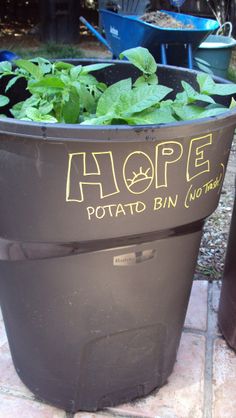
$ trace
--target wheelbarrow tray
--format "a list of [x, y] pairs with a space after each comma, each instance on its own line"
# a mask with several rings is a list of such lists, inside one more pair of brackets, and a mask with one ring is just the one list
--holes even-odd
[[118, 58], [120, 53], [127, 49], [139, 46], [147, 47], [155, 58], [159, 50], [161, 44], [170, 45], [183, 45], [190, 44], [192, 49], [196, 49], [200, 44], [208, 35], [220, 26], [216, 20], [197, 17], [180, 13], [168, 12], [163, 10], [161, 11], [176, 19], [183, 25], [192, 25], [194, 28], [166, 28], [147, 23], [140, 19], [141, 16], [129, 15], [122, 15], [104, 9], [100, 10], [101, 18], [104, 28], [107, 41], [111, 48], [114, 56]]

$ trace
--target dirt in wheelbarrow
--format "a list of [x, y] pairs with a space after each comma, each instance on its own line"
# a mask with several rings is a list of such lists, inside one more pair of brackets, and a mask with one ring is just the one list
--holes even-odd
[[175, 28], [184, 29], [182, 28], [189, 29], [194, 29], [194, 25], [190, 24], [185, 25], [181, 22], [169, 15], [163, 12], [157, 11], [153, 11], [155, 12], [149, 12], [140, 17], [140, 19], [146, 22], [160, 27], [169, 28]]

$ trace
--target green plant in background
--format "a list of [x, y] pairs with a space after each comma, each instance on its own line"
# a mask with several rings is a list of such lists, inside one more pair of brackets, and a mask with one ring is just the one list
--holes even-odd
[[229, 80], [235, 83], [236, 83], [236, 69], [234, 68], [229, 68], [228, 72], [228, 76]]
[[[146, 48], [138, 47], [123, 52], [120, 58], [125, 58], [140, 70], [140, 75], [134, 83], [130, 78], [119, 81], [110, 86], [100, 83], [91, 73], [102, 69], [112, 64], [75, 65], [64, 62], [51, 62], [44, 58], [38, 58], [30, 60], [15, 60], [16, 68], [9, 62], [0, 62], [0, 78], [10, 76], [5, 89], [6, 93], [21, 78], [25, 79], [29, 96], [26, 100], [16, 104], [10, 110], [14, 117], [21, 120], [51, 123], [67, 123], [89, 125], [100, 125], [119, 124], [140, 125], [176, 122], [183, 120], [190, 120], [217, 115], [229, 109], [215, 101], [215, 96], [230, 95], [236, 93], [236, 84], [217, 84], [210, 76], [204, 73], [198, 73], [196, 80], [199, 86], [196, 91], [188, 82], [182, 81], [182, 92], [176, 94], [173, 100], [167, 96], [173, 91], [169, 87], [159, 84], [158, 79], [157, 65], [153, 57]], [[0, 95], [0, 105], [5, 106], [8, 102], [8, 98]], [[235, 106], [235, 101], [231, 100], [230, 108]]]
[[84, 56], [84, 53], [75, 45], [71, 45], [59, 44], [52, 42], [46, 43], [40, 43], [39, 45], [32, 47], [30, 45], [24, 46], [24, 44], [21, 45], [20, 43], [16, 45], [11, 43], [6, 43], [6, 45], [2, 45], [0, 49], [5, 49], [9, 50], [13, 52], [18, 56], [24, 59], [29, 59], [36, 58], [40, 56], [50, 60], [57, 59], [74, 58], [78, 59]]

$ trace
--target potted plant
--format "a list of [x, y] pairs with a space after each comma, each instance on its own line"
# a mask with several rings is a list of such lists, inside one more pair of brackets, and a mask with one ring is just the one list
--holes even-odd
[[[0, 64], [2, 113], [8, 116], [0, 121], [1, 165], [0, 300], [14, 364], [21, 379], [37, 396], [68, 411], [95, 410], [143, 396], [165, 383], [173, 368], [186, 312], [204, 220], [217, 207], [236, 122], [236, 111], [232, 97], [236, 90], [236, 85], [221, 84], [207, 75], [184, 69], [157, 65], [147, 49], [135, 48], [122, 53], [130, 62], [105, 62], [75, 63], [17, 60], [15, 69], [8, 63]], [[96, 78], [90, 73], [96, 70]]]

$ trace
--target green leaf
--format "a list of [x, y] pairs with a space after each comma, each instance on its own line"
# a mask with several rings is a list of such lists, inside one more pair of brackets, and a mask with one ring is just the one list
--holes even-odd
[[37, 82], [33, 82], [32, 86], [37, 87], [44, 87], [57, 88], [61, 89], [65, 87], [65, 85], [63, 81], [59, 78], [54, 76], [47, 76]]
[[112, 121], [113, 117], [113, 115], [110, 115], [110, 118], [109, 115], [104, 115], [106, 116], [103, 116], [87, 119], [82, 122], [81, 125], [110, 125]]
[[68, 90], [63, 90], [62, 93], [62, 98], [64, 102], [69, 101], [69, 90], [67, 89]]
[[92, 86], [88, 86], [88, 88], [91, 94], [93, 94], [94, 97], [96, 101], [97, 102], [100, 97], [104, 92], [107, 88], [107, 85], [104, 83], [97, 83], [96, 85]]
[[55, 76], [46, 76], [39, 81], [33, 81], [29, 82], [28, 87], [31, 93], [48, 93], [50, 88], [50, 93], [57, 92], [63, 90], [65, 86], [64, 82], [59, 78]]
[[120, 114], [124, 115], [126, 113], [131, 114], [135, 113], [140, 112], [153, 106], [159, 103], [168, 93], [173, 90], [169, 88], [161, 85], [142, 85], [137, 87], [130, 92], [127, 96], [126, 102], [121, 101], [119, 108]]
[[174, 103], [172, 99], [166, 99], [168, 100], [161, 101], [160, 104], [160, 108], [164, 108], [168, 107], [169, 109], [172, 108], [173, 103]]
[[16, 76], [12, 78], [11, 78], [7, 84], [5, 90], [6, 93], [16, 82], [21, 76]]
[[130, 78], [128, 79], [122, 80], [108, 87], [105, 91], [101, 96], [98, 102], [97, 109], [97, 116], [103, 116], [107, 114], [108, 113], [113, 113], [117, 105], [120, 101], [121, 96], [124, 94], [128, 94], [131, 92], [132, 82]]
[[218, 105], [205, 108], [198, 106], [194, 105], [190, 105], [182, 106], [178, 104], [179, 105], [173, 105], [173, 108], [177, 116], [182, 120], [192, 120], [202, 118], [219, 115], [220, 114], [226, 111], [228, 109]]
[[126, 120], [129, 124], [136, 125], [156, 124], [176, 122], [176, 119], [173, 117], [172, 112], [170, 107], [163, 107], [162, 109], [146, 110], [142, 112], [135, 114], [131, 117], [127, 117]]
[[71, 68], [70, 73], [71, 79], [73, 80], [77, 80], [81, 72], [82, 68], [82, 67], [80, 64], [79, 66], [75, 66]]
[[134, 87], [138, 87], [143, 85], [147, 85], [145, 77], [143, 75], [139, 77], [138, 77], [135, 82], [134, 85]]
[[158, 78], [156, 74], [152, 74], [148, 76], [141, 76], [135, 81], [134, 86], [137, 87], [141, 85], [145, 85], [149, 84], [154, 85], [158, 84]]
[[84, 85], [80, 85], [79, 89], [76, 91], [79, 91], [81, 104], [81, 108], [84, 109], [91, 114], [95, 114], [96, 110], [96, 103], [95, 99], [91, 93], [90, 95], [90, 93]]
[[51, 72], [53, 67], [52, 63], [46, 59], [41, 57], [38, 57], [31, 60], [30, 61], [34, 63], [38, 64], [43, 75]]
[[236, 84], [225, 84], [215, 83], [214, 92], [211, 94], [223, 96], [231, 95], [236, 93]]
[[26, 109], [26, 113], [25, 111], [26, 116], [32, 120], [38, 121], [39, 120], [41, 115], [39, 110], [33, 107], [28, 107], [30, 108]]
[[188, 96], [186, 92], [184, 90], [183, 92], [177, 93], [175, 98], [174, 103], [179, 104], [185, 105], [188, 104]]
[[100, 63], [96, 64], [93, 64], [85, 66], [82, 67], [81, 75], [82, 73], [83, 75], [93, 71], [97, 71], [110, 66], [115, 65], [111, 63], [107, 64], [109, 63]]
[[207, 94], [211, 94], [211, 93], [214, 89], [215, 82], [214, 81], [210, 75], [202, 73], [198, 73], [197, 76], [197, 81], [199, 85], [200, 91], [200, 93]]
[[188, 99], [188, 103], [191, 103], [195, 101], [201, 101], [209, 103], [215, 103], [214, 99], [207, 94], [201, 94], [196, 91], [190, 84], [184, 81], [181, 82]]
[[146, 77], [146, 82], [151, 85], [155, 85], [158, 84], [158, 78], [156, 74], [152, 74]]
[[31, 107], [36, 107], [38, 106], [40, 102], [40, 98], [36, 96], [32, 96], [30, 97], [24, 101], [19, 102], [14, 105], [10, 110], [12, 114], [15, 118], [20, 119], [26, 116], [26, 110]]
[[188, 120], [197, 119], [204, 116], [201, 115], [204, 113], [204, 108], [194, 105], [189, 105], [173, 104], [173, 109], [179, 119], [184, 120]]
[[42, 115], [44, 115], [48, 114], [52, 111], [53, 107], [53, 103], [51, 102], [44, 101], [40, 101], [39, 106], [39, 110]]
[[30, 118], [26, 117], [22, 117], [18, 119], [21, 119], [19, 120], [26, 121], [32, 121]]
[[6, 73], [4, 72], [8, 73], [12, 71], [12, 66], [11, 62], [7, 61], [4, 61], [0, 62], [0, 73]]
[[135, 66], [139, 69], [145, 74], [150, 74], [150, 75], [155, 73], [157, 69], [157, 64], [154, 58], [146, 48], [140, 47], [135, 47], [137, 48], [133, 48], [123, 51], [120, 55], [121, 59], [125, 57]]
[[0, 96], [0, 107], [2, 107], [8, 104], [10, 100], [9, 99], [8, 97], [1, 95]]
[[22, 110], [24, 102], [22, 101], [23, 102], [19, 102], [13, 106], [10, 110], [10, 111], [15, 118], [20, 119], [20, 117]]
[[15, 64], [20, 68], [26, 71], [27, 72], [36, 79], [40, 79], [42, 76], [43, 75], [41, 70], [39, 66], [28, 60], [19, 59], [15, 61]]
[[98, 84], [97, 82], [96, 88], [100, 90], [102, 92], [103, 92], [107, 89], [107, 85], [105, 83], [99, 82]]
[[33, 95], [31, 96], [23, 102], [21, 103], [23, 103], [23, 107], [25, 108], [30, 107], [35, 107], [39, 105], [41, 98], [40, 100], [40, 96], [37, 95]]
[[61, 80], [64, 84], [65, 85], [67, 85], [71, 83], [71, 79], [69, 75], [66, 73], [60, 73], [60, 76], [59, 73], [54, 76]]
[[80, 98], [75, 88], [72, 88], [70, 92], [69, 93], [69, 100], [64, 103], [62, 110], [63, 117], [65, 123], [69, 123], [73, 124], [78, 123], [79, 116], [80, 112]]
[[54, 117], [50, 115], [41, 115], [40, 118], [39, 122], [52, 123], [58, 123], [58, 120]]
[[232, 109], [236, 107], [236, 102], [234, 98], [231, 99], [230, 107], [228, 108]]
[[89, 74], [80, 74], [79, 80], [80, 82], [81, 83], [88, 86], [96, 86], [98, 83], [95, 77]]
[[204, 109], [204, 112], [203, 112], [201, 117], [209, 117], [216, 116], [220, 114], [225, 113], [228, 109], [229, 108], [218, 106], [214, 108]]
[[50, 115], [42, 115], [38, 109], [31, 107], [26, 110], [26, 117], [31, 120], [37, 122], [41, 122], [56, 123], [57, 121], [58, 120], [54, 117]]
[[53, 65], [54, 68], [59, 71], [64, 70], [69, 70], [74, 67], [74, 65], [69, 63], [58, 61], [59, 62], [55, 62]]
[[216, 95], [225, 96], [229, 95], [234, 94], [236, 93], [236, 84], [228, 83], [215, 83], [211, 76], [204, 74], [201, 73], [197, 75], [197, 80], [200, 87], [200, 92], [205, 94], [212, 95]]

